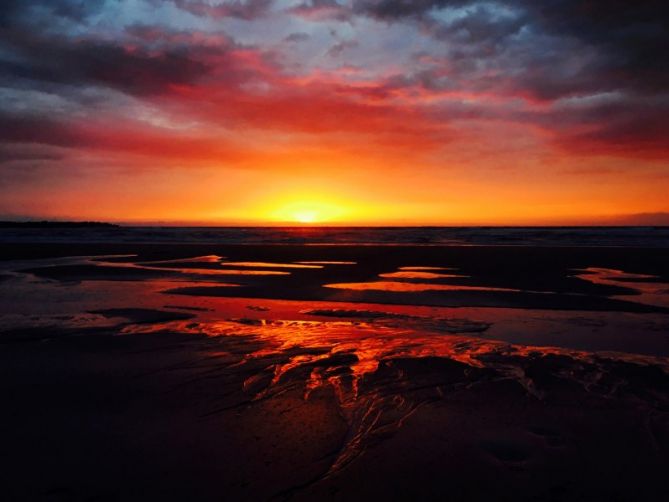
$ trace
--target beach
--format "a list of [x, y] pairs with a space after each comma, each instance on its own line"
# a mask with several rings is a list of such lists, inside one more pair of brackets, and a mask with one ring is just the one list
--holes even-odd
[[227, 244], [183, 242], [21, 242], [3, 243], [0, 264], [2, 391], [7, 403], [2, 480], [7, 500], [409, 500], [661, 500], [669, 487], [669, 268], [664, 247], [621, 246], [349, 244]]
[[669, 502], [669, 9], [669, 2], [610, 2], [503, 0], [1, 0], [0, 19], [0, 502], [251, 502], [274, 501], [335, 502]]

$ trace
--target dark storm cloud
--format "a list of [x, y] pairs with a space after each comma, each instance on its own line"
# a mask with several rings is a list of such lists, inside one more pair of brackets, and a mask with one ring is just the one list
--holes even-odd
[[[518, 91], [526, 90], [539, 99], [555, 99], [564, 96], [620, 89], [646, 93], [665, 93], [669, 87], [669, 59], [665, 56], [669, 50], [669, 2], [659, 0], [598, 2], [574, 0], [548, 0], [539, 2], [528, 0], [511, 0], [504, 2], [483, 2], [463, 0], [355, 0], [351, 12], [388, 22], [416, 21], [432, 36], [447, 43], [444, 47], [451, 57], [479, 58], [479, 64], [492, 66], [513, 63], [523, 68], [514, 77]], [[578, 51], [591, 51], [592, 59], [579, 68], [573, 68]], [[466, 7], [451, 19], [436, 14], [441, 9], [451, 9]]]
[[[635, 2], [616, 0], [608, 2], [577, 2], [573, 0], [563, 0], [534, 4], [528, 2], [525, 7], [531, 14], [535, 29], [560, 37], [573, 37], [597, 52], [596, 65], [587, 71], [591, 78], [580, 74], [580, 79], [586, 81], [596, 79], [603, 85], [608, 81], [620, 88], [627, 88], [641, 92], [666, 92], [669, 87], [669, 59], [665, 56], [669, 48], [669, 3], [655, 0]], [[545, 87], [549, 82], [535, 83], [534, 87]]]
[[44, 117], [27, 114], [8, 113], [0, 111], [0, 144], [4, 147], [23, 143], [70, 147], [84, 146], [89, 143], [83, 134], [74, 130], [68, 123]]
[[457, 43], [462, 46], [466, 45], [473, 48], [482, 45], [487, 50], [479, 55], [491, 57], [495, 55], [497, 44], [504, 44], [508, 38], [518, 34], [523, 27], [527, 25], [529, 19], [525, 13], [518, 11], [506, 11], [500, 12], [493, 6], [486, 4], [484, 5], [472, 5], [462, 17], [455, 17], [452, 21], [436, 20], [432, 18], [423, 19], [422, 24], [426, 32], [438, 39]]
[[419, 17], [436, 8], [453, 7], [464, 5], [471, 3], [466, 0], [461, 1], [453, 0], [355, 0], [353, 4], [353, 10], [357, 13], [365, 14], [383, 20], [399, 20], [410, 17]]
[[3, 84], [14, 87], [25, 87], [21, 80], [36, 83], [55, 83], [73, 85], [102, 85], [135, 95], [159, 94], [175, 84], [189, 84], [208, 73], [208, 66], [194, 58], [189, 50], [176, 48], [153, 51], [141, 48], [129, 47], [110, 41], [87, 39], [73, 39], [63, 36], [41, 36], [31, 33], [5, 30], [2, 42], [13, 51], [12, 58], [0, 59]]
[[20, 144], [6, 144], [0, 143], [0, 165], [12, 162], [39, 161], [54, 161], [63, 159], [63, 155], [50, 151], [46, 148], [42, 149], [36, 148], [33, 144], [26, 148], [26, 145]]
[[105, 0], [3, 0], [0, 3], [0, 27], [9, 25], [15, 23], [25, 22], [29, 23], [33, 21], [32, 17], [37, 9], [43, 10], [54, 16], [62, 17], [77, 21], [82, 21], [88, 16], [98, 11], [103, 8], [105, 4]]

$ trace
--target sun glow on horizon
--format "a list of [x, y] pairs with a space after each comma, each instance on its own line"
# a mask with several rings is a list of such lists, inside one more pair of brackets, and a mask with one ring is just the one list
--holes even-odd
[[303, 210], [295, 213], [293, 216], [295, 220], [300, 223], [314, 223], [318, 221], [318, 215], [316, 211], [312, 210]]
[[284, 201], [277, 203], [273, 209], [268, 211], [269, 217], [272, 221], [280, 223], [318, 224], [340, 222], [350, 212], [345, 204], [337, 203], [327, 199], [319, 198], [300, 199], [292, 201]]

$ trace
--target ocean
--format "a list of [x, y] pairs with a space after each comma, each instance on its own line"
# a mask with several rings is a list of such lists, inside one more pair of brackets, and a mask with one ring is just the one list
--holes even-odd
[[0, 228], [0, 243], [165, 243], [260, 244], [351, 245], [447, 245], [456, 246], [479, 245], [521, 246], [603, 246], [664, 248], [669, 247], [669, 227], [322, 227], [318, 226], [300, 227], [184, 227], [162, 226], [121, 226], [115, 227], [67, 228]]

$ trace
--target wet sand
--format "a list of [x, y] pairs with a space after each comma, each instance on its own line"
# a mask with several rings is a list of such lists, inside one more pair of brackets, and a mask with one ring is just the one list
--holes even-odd
[[[103, 244], [30, 246], [3, 245], [0, 264], [0, 386], [5, 397], [2, 485], [7, 500], [412, 500], [663, 500], [669, 488], [669, 312], [666, 301], [669, 266], [662, 249], [367, 246], [252, 246]], [[363, 290], [339, 285], [364, 284]]]

